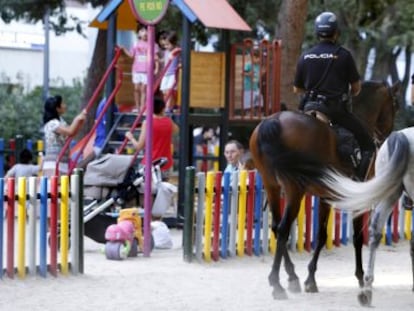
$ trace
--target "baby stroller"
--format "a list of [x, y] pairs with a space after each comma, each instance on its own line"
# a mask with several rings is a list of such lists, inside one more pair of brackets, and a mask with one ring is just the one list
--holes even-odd
[[[130, 165], [134, 156], [126, 155], [107, 154], [89, 163], [86, 170], [84, 178], [84, 197], [85, 201], [84, 214], [84, 229], [85, 235], [99, 243], [106, 243], [105, 232], [110, 225], [116, 224], [120, 209], [128, 208], [132, 206], [141, 207], [141, 198], [144, 191], [144, 168], [136, 169]], [[152, 193], [154, 197], [152, 209], [152, 215], [156, 217], [162, 217], [163, 214], [173, 201], [173, 197], [177, 190], [176, 186], [162, 181], [161, 174], [161, 167], [167, 162], [167, 158], [161, 158], [153, 161], [152, 166]]]

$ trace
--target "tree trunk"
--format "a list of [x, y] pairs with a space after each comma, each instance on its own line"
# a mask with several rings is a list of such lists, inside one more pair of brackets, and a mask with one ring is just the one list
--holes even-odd
[[[82, 98], [82, 107], [86, 107], [88, 103], [96, 89], [106, 69], [106, 51], [107, 31], [99, 29], [92, 58], [90, 66], [88, 69], [87, 76], [85, 82], [84, 90]], [[92, 127], [94, 122], [95, 114], [98, 103], [103, 93], [98, 98], [97, 102], [93, 106], [88, 114], [87, 122], [79, 134], [80, 137], [83, 137]]]
[[308, 0], [296, 0], [294, 1], [283, 1], [279, 13], [277, 27], [275, 31], [276, 38], [280, 38], [282, 42], [281, 82], [281, 101], [285, 103], [290, 111], [298, 108], [298, 96], [292, 92], [294, 75], [296, 70], [296, 64], [301, 52], [301, 48], [305, 33], [305, 26], [308, 9]]

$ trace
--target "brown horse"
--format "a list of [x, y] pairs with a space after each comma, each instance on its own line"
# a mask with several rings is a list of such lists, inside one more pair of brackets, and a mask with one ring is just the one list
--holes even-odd
[[[348, 176], [354, 176], [355, 172], [352, 165], [343, 161], [337, 151], [337, 137], [332, 127], [312, 116], [303, 113], [290, 111], [283, 111], [275, 114], [262, 121], [255, 129], [250, 139], [250, 149], [255, 164], [262, 177], [272, 215], [272, 229], [278, 240], [273, 264], [269, 279], [270, 284], [273, 288], [273, 298], [278, 299], [286, 299], [287, 295], [279, 280], [280, 268], [282, 256], [285, 260], [285, 268], [288, 275], [288, 289], [296, 293], [301, 290], [299, 281], [288, 253], [286, 245], [292, 223], [297, 217], [302, 197], [307, 192], [323, 198], [329, 194], [322, 185], [313, 183], [315, 175], [325, 171], [320, 168], [333, 167]], [[354, 99], [353, 110], [356, 115], [363, 120], [371, 133], [384, 140], [392, 130], [395, 114], [398, 109], [397, 94], [400, 87], [400, 82], [390, 86], [384, 82], [365, 81], [362, 85], [362, 89], [359, 95]], [[305, 282], [305, 292], [318, 292], [315, 276], [318, 258], [327, 238], [327, 223], [330, 209], [330, 205], [321, 200], [319, 211], [319, 222], [318, 239], [313, 256], [308, 266], [308, 276]], [[361, 287], [363, 283], [362, 252], [363, 239], [362, 232], [362, 216], [353, 219], [354, 233], [353, 241], [355, 250], [356, 266], [355, 274]], [[286, 205], [282, 216], [279, 207], [281, 188], [284, 194]]]

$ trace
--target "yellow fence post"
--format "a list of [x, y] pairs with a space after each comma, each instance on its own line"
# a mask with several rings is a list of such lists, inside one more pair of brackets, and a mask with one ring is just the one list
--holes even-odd
[[333, 232], [334, 218], [334, 214], [333, 209], [331, 206], [329, 213], [327, 227], [327, 240], [326, 245], [327, 249], [332, 249], [333, 247]]
[[237, 240], [237, 256], [243, 256], [244, 254], [245, 227], [246, 219], [246, 214], [247, 192], [247, 170], [241, 170], [239, 177], [239, 196], [238, 217]]
[[61, 176], [61, 185], [60, 189], [61, 193], [60, 216], [60, 243], [61, 265], [61, 273], [67, 276], [68, 272], [68, 260], [69, 238], [69, 176]]
[[411, 236], [412, 218], [412, 211], [405, 211], [405, 237], [407, 240], [411, 240]]
[[298, 215], [297, 225], [298, 229], [297, 248], [298, 252], [303, 252], [304, 248], [304, 231], [305, 207], [305, 197], [304, 195], [301, 201], [300, 207]]
[[205, 210], [205, 215], [204, 238], [204, 257], [207, 262], [211, 262], [211, 240], [213, 209], [214, 187], [215, 172], [209, 171], [206, 177], [206, 187]]
[[17, 258], [18, 256], [17, 263], [17, 270], [19, 278], [24, 278], [26, 274], [25, 259], [26, 254], [25, 253], [25, 239], [26, 217], [26, 177], [19, 177], [18, 180], [18, 241]]

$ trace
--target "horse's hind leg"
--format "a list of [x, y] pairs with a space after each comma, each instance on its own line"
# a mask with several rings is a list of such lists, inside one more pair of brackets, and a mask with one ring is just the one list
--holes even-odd
[[300, 287], [298, 278], [294, 270], [294, 266], [288, 254], [288, 251], [286, 245], [292, 222], [296, 218], [299, 208], [301, 195], [286, 194], [286, 198], [287, 204], [285, 208], [283, 217], [277, 229], [277, 246], [271, 272], [268, 278], [270, 284], [273, 288], [273, 295], [274, 299], [287, 299], [286, 293], [280, 282], [280, 268], [282, 257], [285, 257], [285, 266], [286, 270], [289, 275], [289, 289], [293, 291], [300, 291]]
[[284, 255], [285, 265], [285, 269], [288, 275], [288, 289], [290, 292], [297, 293], [301, 292], [301, 287], [298, 276], [295, 272], [294, 265], [289, 255], [287, 248], [286, 249]]
[[323, 247], [325, 246], [327, 238], [327, 223], [330, 210], [330, 206], [326, 203], [322, 202], [321, 201], [319, 211], [319, 222], [318, 237], [316, 247], [312, 258], [308, 266], [308, 276], [305, 282], [305, 291], [315, 293], [313, 292], [318, 292], [318, 289], [315, 277], [315, 275], [317, 268], [317, 264], [320, 253]]
[[[276, 238], [277, 236], [277, 229], [281, 219], [280, 214], [280, 187], [275, 187], [270, 191], [267, 192], [272, 194], [268, 196], [268, 200], [272, 213], [272, 230]], [[300, 284], [299, 279], [295, 271], [294, 265], [290, 257], [287, 248], [283, 255], [285, 269], [288, 275], [288, 287], [289, 291], [294, 292], [301, 292], [301, 288]]]
[[388, 218], [392, 211], [393, 204], [397, 198], [394, 196], [378, 204], [373, 213], [369, 230], [369, 255], [367, 269], [366, 273], [364, 277], [364, 284], [358, 297], [360, 304], [364, 306], [370, 306], [372, 301], [372, 284], [374, 280], [374, 268], [376, 251], [379, 245], [382, 235], [382, 230]]

